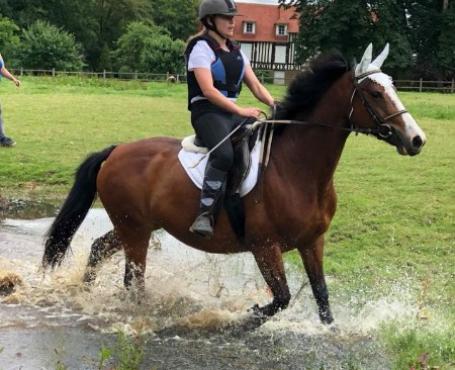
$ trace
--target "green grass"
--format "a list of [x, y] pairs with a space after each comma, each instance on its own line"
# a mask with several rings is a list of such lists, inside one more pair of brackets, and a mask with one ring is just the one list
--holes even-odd
[[[427, 134], [428, 142], [422, 153], [414, 158], [399, 156], [393, 148], [370, 137], [352, 135], [348, 141], [335, 177], [339, 200], [338, 210], [326, 239], [325, 271], [331, 277], [329, 291], [359, 297], [366, 293], [370, 297], [387, 295], [398, 285], [406, 286], [418, 299], [418, 305], [432, 314], [428, 320], [416, 320], [411, 326], [395, 330], [390, 325], [380, 330], [378, 336], [388, 349], [397, 369], [428, 366], [455, 367], [453, 331], [455, 323], [455, 188], [452, 183], [455, 178], [455, 95], [420, 93], [400, 93], [402, 100]], [[20, 90], [5, 81], [0, 86], [0, 92], [7, 132], [17, 141], [17, 148], [0, 150], [0, 191], [4, 196], [40, 199], [61, 200], [70, 187], [74, 170], [86, 155], [113, 143], [125, 142], [158, 135], [182, 137], [192, 132], [189, 115], [186, 109], [186, 86], [180, 85], [71, 78], [25, 78]], [[245, 90], [241, 100], [242, 105], [254, 105], [253, 97]], [[452, 330], [435, 330], [436, 317]], [[283, 95], [283, 87], [270, 86], [277, 99]], [[286, 257], [300, 265], [296, 254], [291, 253]]]

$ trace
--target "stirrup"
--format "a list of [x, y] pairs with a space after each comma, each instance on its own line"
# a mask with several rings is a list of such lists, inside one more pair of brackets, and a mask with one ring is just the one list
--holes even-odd
[[190, 225], [189, 231], [202, 237], [209, 239], [213, 236], [214, 232], [213, 226], [212, 217], [209, 213], [205, 212], [198, 216], [191, 226]]

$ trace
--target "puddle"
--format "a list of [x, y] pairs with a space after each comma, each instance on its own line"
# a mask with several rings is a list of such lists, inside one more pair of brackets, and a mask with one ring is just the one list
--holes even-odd
[[6, 218], [23, 219], [27, 220], [40, 218], [52, 216], [56, 214], [58, 210], [59, 205], [43, 202], [30, 200], [14, 199], [7, 199], [0, 198], [0, 221]]

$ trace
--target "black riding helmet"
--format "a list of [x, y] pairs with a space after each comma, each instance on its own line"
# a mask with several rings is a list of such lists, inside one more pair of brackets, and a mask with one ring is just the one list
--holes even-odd
[[213, 18], [218, 15], [224, 15], [233, 16], [238, 15], [236, 4], [233, 0], [202, 0], [199, 7], [198, 17], [201, 22], [206, 28], [215, 32], [223, 38], [225, 38], [216, 28]]

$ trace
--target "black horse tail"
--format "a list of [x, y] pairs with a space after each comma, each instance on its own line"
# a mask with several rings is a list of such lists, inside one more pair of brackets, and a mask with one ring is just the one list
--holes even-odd
[[65, 254], [75, 233], [85, 218], [96, 197], [97, 190], [96, 185], [97, 176], [102, 164], [109, 156], [116, 146], [111, 146], [100, 152], [94, 153], [88, 156], [86, 160], [80, 165], [75, 175], [75, 182], [63, 205], [46, 235], [45, 248], [42, 263], [44, 268], [61, 264]]

